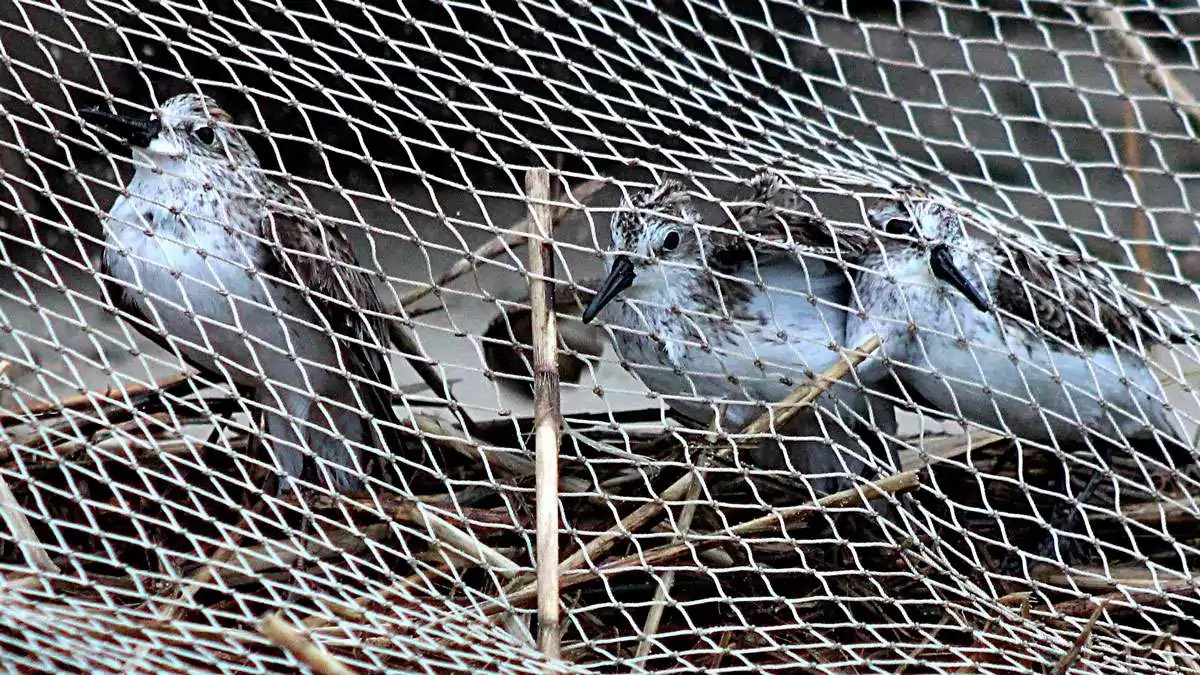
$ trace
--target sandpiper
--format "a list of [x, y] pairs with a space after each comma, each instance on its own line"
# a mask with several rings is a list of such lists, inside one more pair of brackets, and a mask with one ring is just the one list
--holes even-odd
[[[884, 338], [884, 351], [900, 380], [940, 411], [1031, 440], [1102, 438], [1119, 443], [1123, 439], [1163, 436], [1177, 440], [1181, 438], [1146, 353], [1150, 346], [1185, 340], [1187, 335], [1148, 307], [1100, 267], [1077, 255], [1006, 237], [975, 239], [967, 231], [968, 219], [959, 211], [910, 188], [902, 199], [880, 201], [868, 213], [879, 247], [863, 256], [855, 283], [860, 309], [847, 321], [850, 342], [876, 333]], [[865, 381], [876, 381], [886, 367], [883, 359], [871, 359], [858, 370]]]
[[[774, 403], [835, 364], [843, 355], [850, 276], [839, 260], [859, 252], [867, 239], [860, 233], [839, 233], [819, 218], [796, 211], [794, 191], [786, 190], [779, 176], [764, 171], [751, 179], [755, 194], [745, 205], [730, 208], [733, 221], [718, 229], [704, 223], [683, 185], [670, 179], [625, 201], [610, 223], [612, 241], [605, 280], [582, 316], [586, 323], [603, 313], [624, 362], [648, 387], [684, 416], [704, 424], [724, 405], [726, 429], [739, 429], [761, 413], [763, 403]], [[806, 440], [788, 443], [783, 452], [773, 443], [755, 453], [754, 460], [767, 468], [786, 466], [809, 477], [814, 490], [825, 492], [841, 487], [849, 475], [863, 473], [866, 453], [879, 454], [879, 446], [864, 445], [856, 432], [873, 427], [877, 433], [893, 434], [896, 420], [891, 405], [875, 407], [858, 390], [838, 383], [818, 403], [823, 413], [803, 417], [793, 432]]]
[[261, 408], [282, 493], [295, 477], [346, 491], [362, 488], [371, 448], [409, 455], [391, 399], [390, 343], [379, 299], [367, 272], [358, 265], [350, 243], [334, 224], [315, 212], [298, 193], [265, 174], [255, 153], [227, 113], [207, 97], [185, 93], [170, 99], [152, 117], [127, 117], [95, 108], [82, 111], [88, 121], [128, 142], [135, 154], [136, 172], [104, 220], [107, 242], [101, 265], [109, 300], [141, 333], [180, 356], [216, 383], [228, 382], [251, 395]]
[[[1196, 462], [1175, 421], [1147, 353], [1152, 346], [1184, 341], [1190, 335], [1150, 308], [1100, 266], [1077, 255], [1000, 234], [987, 239], [973, 237], [966, 227], [983, 228], [956, 208], [935, 201], [919, 190], [906, 188], [899, 199], [881, 199], [867, 213], [876, 242], [859, 261], [855, 284], [857, 311], [849, 318], [847, 331], [851, 344], [875, 333], [883, 338], [883, 358], [871, 359], [857, 369], [861, 381], [869, 386], [896, 378], [916, 402], [963, 422], [967, 421], [1059, 450], [1084, 451], [1106, 464], [1113, 448], [1129, 448], [1132, 440], [1140, 454], [1154, 458], [1167, 472]], [[1086, 502], [1100, 484], [1102, 472], [1094, 472], [1074, 501]]]

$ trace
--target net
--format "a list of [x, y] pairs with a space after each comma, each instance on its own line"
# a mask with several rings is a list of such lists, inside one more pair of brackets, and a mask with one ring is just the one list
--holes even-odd
[[[720, 672], [1194, 671], [1196, 666], [1195, 338], [1188, 336], [1196, 303], [1195, 148], [1198, 11], [1186, 3], [1117, 4], [1020, 2], [842, 3], [739, 2], [348, 2], [5, 0], [0, 3], [0, 479], [1, 659], [8, 669], [131, 671]], [[534, 323], [528, 243], [539, 242], [524, 181], [529, 170], [550, 169], [562, 429], [558, 489], [561, 660], [538, 651], [534, 410]], [[969, 327], [919, 301], [893, 256], [951, 242], [1002, 242], [952, 261], [980, 286], [991, 264], [1032, 271], [982, 288], [1020, 348], [965, 338]], [[615, 259], [634, 252], [639, 279], [592, 324], [579, 320]], [[889, 219], [875, 198], [911, 197], [915, 185], [952, 210], [936, 233], [912, 210]], [[1058, 317], [1029, 334], [1014, 330], [1031, 306]], [[870, 240], [923, 242], [923, 248], [854, 249], [876, 221]], [[873, 296], [903, 300], [899, 314], [857, 313]], [[138, 133], [152, 134], [156, 160], [129, 150]], [[834, 298], [821, 267], [857, 289]], [[909, 323], [927, 339], [898, 353]], [[788, 258], [803, 235], [820, 249]], [[896, 378], [868, 375], [893, 358]], [[996, 380], [1010, 361], [1021, 375]]]

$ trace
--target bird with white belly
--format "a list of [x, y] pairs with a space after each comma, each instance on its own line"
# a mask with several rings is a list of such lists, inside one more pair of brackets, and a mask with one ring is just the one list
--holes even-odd
[[292, 479], [305, 479], [343, 492], [362, 488], [372, 456], [385, 464], [398, 456], [420, 459], [401, 436], [403, 427], [393, 408], [388, 334], [380, 302], [367, 271], [358, 265], [352, 247], [336, 225], [310, 208], [298, 193], [269, 176], [229, 115], [210, 98], [188, 93], [168, 100], [152, 117], [130, 117], [95, 108], [83, 111], [86, 121], [125, 140], [134, 150], [136, 172], [104, 220], [107, 241], [102, 263], [109, 299], [141, 332], [184, 359], [216, 383], [230, 383], [251, 396], [263, 414], [282, 493]]

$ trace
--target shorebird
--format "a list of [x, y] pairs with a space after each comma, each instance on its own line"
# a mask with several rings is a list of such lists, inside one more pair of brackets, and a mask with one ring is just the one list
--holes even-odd
[[187, 93], [170, 99], [150, 118], [122, 116], [97, 108], [82, 111], [87, 121], [127, 142], [133, 149], [137, 171], [104, 220], [107, 240], [101, 266], [109, 301], [144, 335], [187, 361], [214, 383], [230, 382], [255, 400], [263, 415], [282, 494], [296, 478], [330, 486], [341, 492], [361, 489], [373, 449], [413, 458], [399, 432], [401, 426], [391, 402], [390, 343], [381, 304], [367, 272], [358, 265], [353, 249], [338, 227], [307, 206], [301, 195], [265, 174], [255, 153], [224, 110], [208, 97]]
[[[718, 229], [704, 224], [684, 186], [671, 179], [627, 199], [610, 223], [612, 243], [606, 262], [608, 274], [581, 319], [586, 323], [603, 314], [624, 362], [652, 390], [683, 416], [705, 424], [724, 406], [727, 428], [740, 429], [759, 415], [764, 404], [777, 402], [842, 359], [850, 278], [838, 259], [855, 254], [867, 242], [863, 234], [839, 233], [819, 218], [795, 211], [795, 197], [774, 174], [763, 172], [751, 179], [755, 194], [747, 204], [730, 208], [733, 221]], [[863, 473], [865, 452], [879, 454], [879, 446], [862, 445], [857, 432], [876, 426], [874, 437], [895, 432], [894, 411], [890, 405], [876, 408], [856, 389], [837, 382], [817, 403], [825, 414], [807, 415], [790, 430], [806, 440], [786, 443], [786, 452], [773, 444], [755, 453], [755, 462], [767, 468], [789, 468], [811, 477], [810, 482], [818, 492], [828, 492], [845, 484], [845, 476]], [[857, 448], [846, 454], [833, 448]]]
[[[850, 342], [876, 333], [884, 338], [884, 351], [900, 380], [940, 411], [1031, 440], [1102, 438], [1113, 440], [1156, 437], [1181, 438], [1146, 354], [1153, 345], [1183, 342], [1189, 335], [1147, 306], [1100, 267], [1078, 255], [1003, 236], [992, 241], [972, 238], [967, 232], [968, 220], [962, 212], [910, 189], [901, 200], [881, 200], [868, 213], [880, 246], [862, 257], [855, 285], [861, 309], [848, 320]], [[876, 368], [875, 381], [885, 361], [873, 358], [859, 368], [860, 377]]]
[[[1130, 448], [1130, 442], [1169, 471], [1196, 462], [1177, 425], [1147, 355], [1151, 347], [1185, 341], [1191, 335], [1148, 306], [1100, 266], [1079, 255], [1010, 237], [974, 238], [967, 229], [982, 227], [960, 211], [909, 187], [899, 199], [881, 199], [867, 213], [877, 243], [856, 262], [855, 293], [859, 311], [849, 317], [847, 331], [851, 343], [877, 333], [883, 340], [882, 358], [871, 358], [857, 369], [861, 381], [868, 386], [894, 378], [921, 404], [963, 422], [968, 421], [1057, 449], [1086, 447], [1104, 466], [1113, 448]], [[1087, 501], [1100, 483], [1101, 472], [1095, 472], [1076, 500]]]

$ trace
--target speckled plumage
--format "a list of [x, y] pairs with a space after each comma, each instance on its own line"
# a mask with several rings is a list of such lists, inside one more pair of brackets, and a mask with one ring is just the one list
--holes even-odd
[[[1146, 355], [1149, 347], [1180, 339], [1184, 336], [1099, 266], [1072, 254], [1002, 236], [987, 242], [967, 234], [965, 214], [912, 190], [898, 199], [882, 200], [871, 209], [871, 220], [880, 234], [874, 251], [864, 255], [855, 285], [863, 311], [851, 317], [847, 326], [851, 342], [877, 332], [884, 337], [884, 349], [898, 378], [928, 402], [948, 414], [1041, 442], [1077, 441], [1098, 437], [1114, 443], [1161, 434], [1176, 440], [1181, 438]], [[949, 259], [992, 305], [984, 312], [931, 270], [931, 251], [939, 245], [949, 246]], [[881, 359], [861, 366], [859, 373], [865, 382], [881, 381], [888, 371]]]
[[[182, 357], [216, 382], [231, 382], [262, 406], [276, 463], [282, 474], [323, 483], [326, 475], [333, 486], [342, 491], [360, 488], [366, 465], [365, 447], [381, 447], [399, 453], [407, 450], [392, 425], [399, 425], [391, 400], [391, 377], [388, 365], [388, 334], [382, 316], [382, 305], [367, 274], [358, 265], [352, 247], [337, 227], [306, 206], [299, 194], [264, 173], [255, 154], [224, 111], [208, 98], [183, 94], [165, 102], [154, 122], [155, 135], [144, 148], [135, 146], [136, 171], [124, 194], [116, 200], [105, 221], [107, 244], [102, 263], [110, 300], [145, 334]], [[376, 444], [370, 417], [387, 423], [376, 427], [385, 442]], [[92, 112], [101, 124], [116, 117]]]
[[[821, 219], [794, 211], [794, 197], [775, 176], [763, 173], [753, 179], [754, 194], [748, 202], [729, 208], [734, 220], [713, 227], [703, 224], [683, 185], [669, 180], [650, 190], [632, 195], [613, 218], [610, 278], [620, 256], [630, 260], [637, 276], [619, 299], [604, 306], [603, 314], [627, 367], [673, 408], [697, 422], [708, 422], [721, 404], [727, 404], [726, 428], [738, 429], [762, 412], [761, 402], [775, 402], [836, 363], [844, 343], [849, 277], [832, 251], [847, 255], [865, 245], [865, 237], [831, 228]], [[791, 434], [832, 440], [859, 458], [838, 457], [822, 439], [790, 444], [786, 455], [795, 469], [808, 475], [860, 473], [867, 449], [849, 429], [864, 430], [871, 422], [855, 422], [852, 417], [873, 418], [883, 432], [894, 432], [894, 411], [889, 407], [871, 410], [866, 398], [848, 386], [836, 385], [820, 404], [827, 414], [807, 416]], [[756, 455], [756, 462], [774, 468], [784, 464], [785, 453], [774, 443]], [[838, 488], [844, 482], [831, 476], [816, 482], [820, 491]]]

